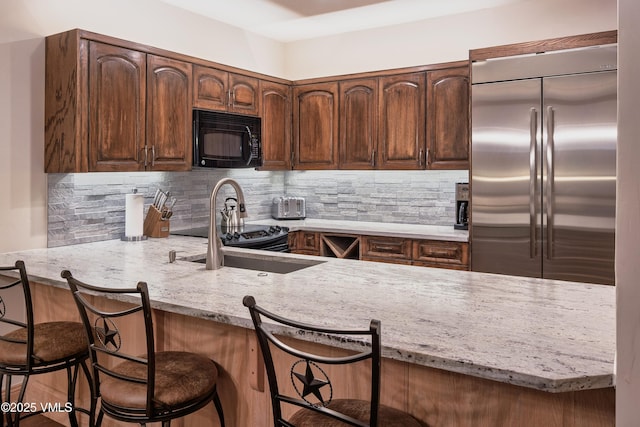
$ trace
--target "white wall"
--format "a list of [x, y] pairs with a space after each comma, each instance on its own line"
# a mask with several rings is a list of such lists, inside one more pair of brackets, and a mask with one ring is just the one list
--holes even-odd
[[284, 74], [284, 46], [280, 43], [255, 36], [233, 27], [206, 19], [155, 0], [58, 0], [54, 1], [32, 0], [1, 0], [0, 5], [0, 252], [42, 247], [47, 247], [47, 184], [44, 166], [44, 36], [76, 28], [80, 28], [207, 59], [250, 70], [278, 76]]
[[468, 59], [468, 50], [478, 48], [617, 29], [616, 0], [530, 0], [499, 7], [372, 30], [289, 43], [286, 48], [286, 76], [293, 80], [316, 77], [463, 60]]
[[634, 427], [639, 425], [640, 415], [640, 365], [637, 361], [640, 355], [640, 233], [639, 221], [640, 205], [640, 184], [638, 163], [640, 159], [640, 91], [638, 80], [640, 73], [640, 30], [637, 19], [640, 15], [640, 3], [636, 0], [619, 0], [619, 41], [618, 156], [618, 192], [616, 249], [617, 331], [617, 360], [616, 427]]

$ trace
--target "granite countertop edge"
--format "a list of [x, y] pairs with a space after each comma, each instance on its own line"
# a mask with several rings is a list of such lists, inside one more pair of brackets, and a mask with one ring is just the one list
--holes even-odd
[[[106, 285], [100, 281], [112, 282], [115, 287], [130, 286], [138, 280], [148, 281], [153, 308], [250, 329], [253, 328], [248, 311], [242, 304], [244, 294], [253, 294], [261, 306], [291, 316], [298, 292], [303, 299], [317, 301], [306, 314], [310, 323], [319, 319], [340, 327], [368, 322], [372, 316], [383, 320], [383, 357], [549, 392], [562, 392], [611, 387], [613, 383], [613, 355], [615, 347], [615, 290], [611, 287], [447, 270], [285, 254], [280, 257], [315, 258], [327, 262], [286, 275], [270, 274], [265, 277], [256, 277], [255, 272], [230, 268], [210, 272], [183, 259], [206, 251], [206, 239], [171, 236], [166, 239], [152, 239], [142, 242], [107, 241], [56, 248], [31, 250], [0, 254], [0, 265], [10, 265], [17, 259], [24, 259], [31, 281], [61, 288], [68, 288], [59, 272], [69, 268], [79, 280], [98, 285]], [[171, 248], [178, 253], [178, 261], [170, 264], [165, 256]], [[323, 305], [340, 314], [327, 319], [322, 313]], [[554, 331], [547, 325], [547, 317], [565, 326]], [[323, 338], [305, 336], [300, 338], [323, 343]], [[225, 248], [225, 252], [248, 252], [244, 249]], [[413, 303], [425, 313], [410, 311]], [[274, 256], [262, 251], [247, 251], [265, 256]], [[510, 341], [513, 347], [510, 352], [504, 349]], [[295, 331], [281, 330], [284, 334], [295, 335]], [[503, 300], [511, 300], [515, 306], [505, 305]], [[526, 322], [518, 331], [517, 322]], [[330, 345], [343, 346], [333, 339]], [[117, 298], [126, 302], [126, 294]], [[510, 329], [508, 321], [516, 323]]]

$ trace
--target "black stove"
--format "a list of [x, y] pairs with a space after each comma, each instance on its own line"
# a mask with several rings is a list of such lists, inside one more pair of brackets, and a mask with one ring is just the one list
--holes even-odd
[[[239, 247], [250, 249], [258, 249], [282, 252], [289, 252], [288, 243], [288, 227], [283, 227], [275, 225], [268, 225], [248, 224], [234, 230], [222, 230], [218, 224], [218, 235], [225, 246]], [[208, 238], [208, 226], [189, 229], [171, 231], [170, 233], [174, 235]]]

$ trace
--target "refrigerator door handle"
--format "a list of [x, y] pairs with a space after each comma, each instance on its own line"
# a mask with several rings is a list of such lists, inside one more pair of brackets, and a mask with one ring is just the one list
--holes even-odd
[[536, 228], [537, 224], [536, 207], [536, 197], [538, 160], [537, 151], [537, 132], [538, 114], [537, 109], [532, 107], [530, 110], [530, 144], [529, 163], [530, 169], [529, 192], [530, 236], [530, 258], [535, 258], [537, 253], [537, 249]]
[[546, 199], [547, 227], [546, 231], [547, 239], [547, 246], [546, 255], [547, 259], [552, 259], [554, 256], [553, 252], [554, 244], [554, 173], [554, 116], [554, 110], [552, 106], [547, 106], [547, 147], [546, 158], [547, 174]]

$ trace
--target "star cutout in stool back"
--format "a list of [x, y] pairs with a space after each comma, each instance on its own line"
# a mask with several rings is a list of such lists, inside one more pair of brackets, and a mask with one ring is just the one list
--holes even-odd
[[[121, 346], [121, 340], [118, 328], [112, 320], [104, 317], [99, 317], [94, 324], [94, 328], [98, 339], [105, 349], [111, 352], [117, 352]], [[101, 322], [102, 326], [97, 325]]]
[[[316, 403], [310, 401], [305, 397], [312, 393], [320, 402], [322, 406], [326, 406], [332, 399], [332, 388], [330, 380], [324, 371], [314, 362], [306, 360], [300, 360], [292, 365], [291, 372], [291, 379], [296, 391], [301, 398], [310, 404], [317, 405]], [[301, 363], [306, 363], [306, 368], [304, 374], [295, 371], [295, 368]], [[320, 389], [328, 385], [329, 387], [329, 398], [325, 400]], [[312, 365], [321, 375], [326, 379], [321, 379], [317, 378], [312, 369]], [[294, 378], [296, 378], [303, 386], [301, 392]]]

